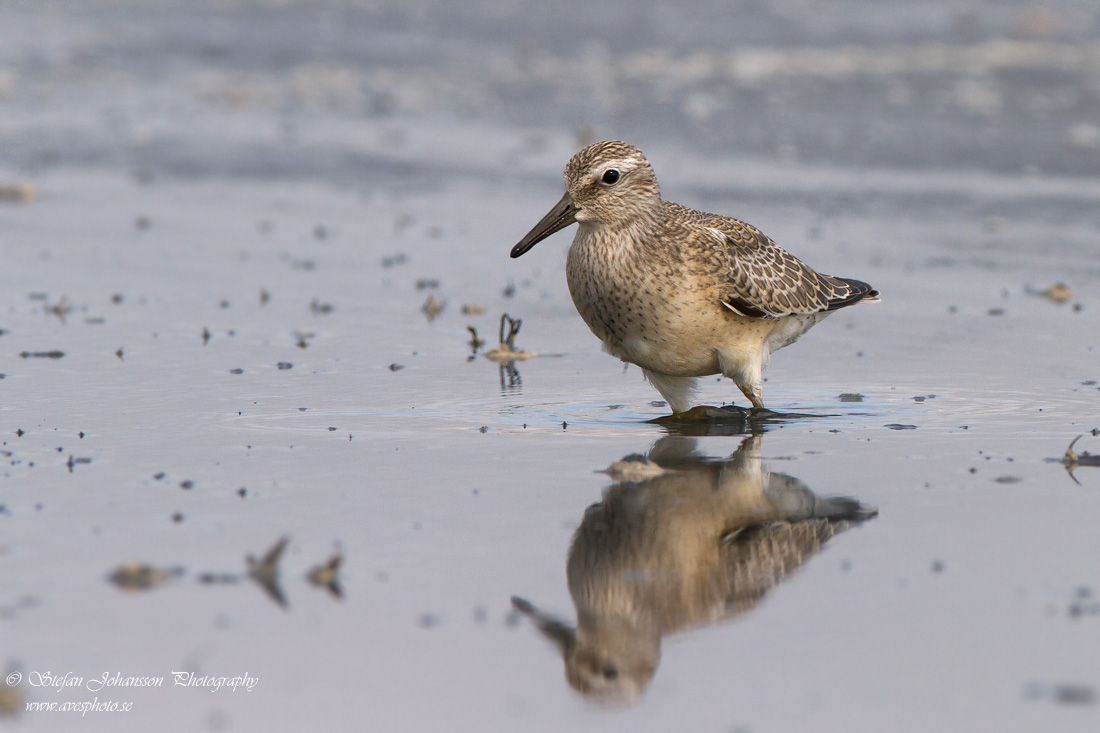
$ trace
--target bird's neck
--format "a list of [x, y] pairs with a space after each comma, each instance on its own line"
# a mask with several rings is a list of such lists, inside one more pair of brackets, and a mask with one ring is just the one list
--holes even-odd
[[653, 237], [660, 224], [657, 217], [646, 212], [612, 222], [602, 222], [596, 221], [580, 222], [578, 239], [587, 245], [595, 246], [609, 255], [628, 255], [641, 253], [653, 241]]

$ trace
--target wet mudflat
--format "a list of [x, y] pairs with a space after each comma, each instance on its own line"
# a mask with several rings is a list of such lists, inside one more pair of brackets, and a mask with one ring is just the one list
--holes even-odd
[[[823, 719], [844, 730], [1094, 730], [1100, 717], [1100, 554], [1096, 541], [1100, 429], [1100, 158], [1093, 59], [1100, 21], [1072, 7], [962, 14], [943, 8], [853, 4], [826, 23], [782, 5], [728, 17], [703, 2], [672, 19], [650, 8], [628, 29], [597, 13], [590, 36], [544, 10], [474, 5], [465, 16], [430, 3], [391, 9], [348, 3], [15, 3], [0, 13], [0, 593], [0, 669], [19, 684], [0, 684], [0, 720], [18, 729], [140, 730], [164, 725], [213, 730], [299, 729], [818, 730]], [[763, 397], [778, 415], [749, 417], [724, 407], [693, 423], [651, 422], [668, 412], [637, 371], [604, 354], [571, 305], [562, 271], [569, 235], [560, 233], [517, 262], [506, 253], [561, 194], [560, 168], [585, 140], [621, 136], [646, 150], [668, 199], [748, 220], [818, 270], [870, 281], [885, 302], [838, 312], [772, 360]], [[129, 712], [28, 712], [24, 704], [93, 701], [133, 702]], [[509, 347], [530, 358], [490, 359], [504, 313], [523, 322]], [[597, 600], [616, 578], [627, 582], [636, 616]], [[716, 408], [741, 395], [715, 377], [699, 395]], [[104, 676], [164, 677], [163, 687], [95, 686]], [[177, 674], [255, 682], [175, 685]], [[936, 65], [928, 51], [946, 43], [954, 64]], [[857, 62], [863, 53], [882, 62], [873, 75]], [[635, 522], [650, 508], [662, 522]]]

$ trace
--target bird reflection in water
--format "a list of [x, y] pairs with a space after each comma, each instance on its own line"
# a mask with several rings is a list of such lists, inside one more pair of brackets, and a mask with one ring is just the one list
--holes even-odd
[[730, 619], [753, 609], [768, 591], [782, 581], [836, 534], [878, 513], [848, 497], [817, 497], [798, 478], [771, 472], [760, 459], [761, 435], [747, 437], [728, 460], [713, 460], [698, 456], [694, 439], [672, 435], [659, 439], [646, 457], [634, 455], [615, 463], [607, 471], [615, 482], [604, 491], [603, 501], [588, 507], [572, 541], [567, 562], [567, 581], [577, 614], [576, 628], [540, 611], [524, 599], [513, 597], [514, 608], [533, 620], [541, 632], [562, 650], [569, 685], [590, 698], [631, 701], [640, 697], [655, 673], [659, 661], [662, 636], [688, 628]]

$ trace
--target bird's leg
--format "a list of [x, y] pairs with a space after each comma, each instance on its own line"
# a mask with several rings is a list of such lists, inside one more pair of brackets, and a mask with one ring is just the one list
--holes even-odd
[[735, 352], [731, 354], [718, 350], [717, 353], [720, 370], [722, 374], [733, 381], [755, 409], [764, 410], [761, 387], [762, 355], [755, 358], [744, 358]]
[[680, 377], [661, 374], [642, 368], [643, 374], [648, 381], [657, 389], [667, 402], [674, 415], [679, 415], [686, 412], [690, 409], [695, 386], [695, 379], [691, 377]]
[[760, 384], [754, 384], [750, 385], [737, 383], [738, 388], [750, 402], [755, 409], [761, 410], [765, 410], [762, 400], [762, 390]]

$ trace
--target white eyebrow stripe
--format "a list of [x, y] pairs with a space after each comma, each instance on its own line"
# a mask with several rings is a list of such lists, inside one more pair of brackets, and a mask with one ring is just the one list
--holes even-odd
[[621, 171], [625, 168], [631, 168], [636, 167], [641, 161], [636, 157], [625, 157], [603, 162], [600, 166], [593, 170], [597, 177], [601, 177], [604, 172], [611, 169], [617, 169]]

